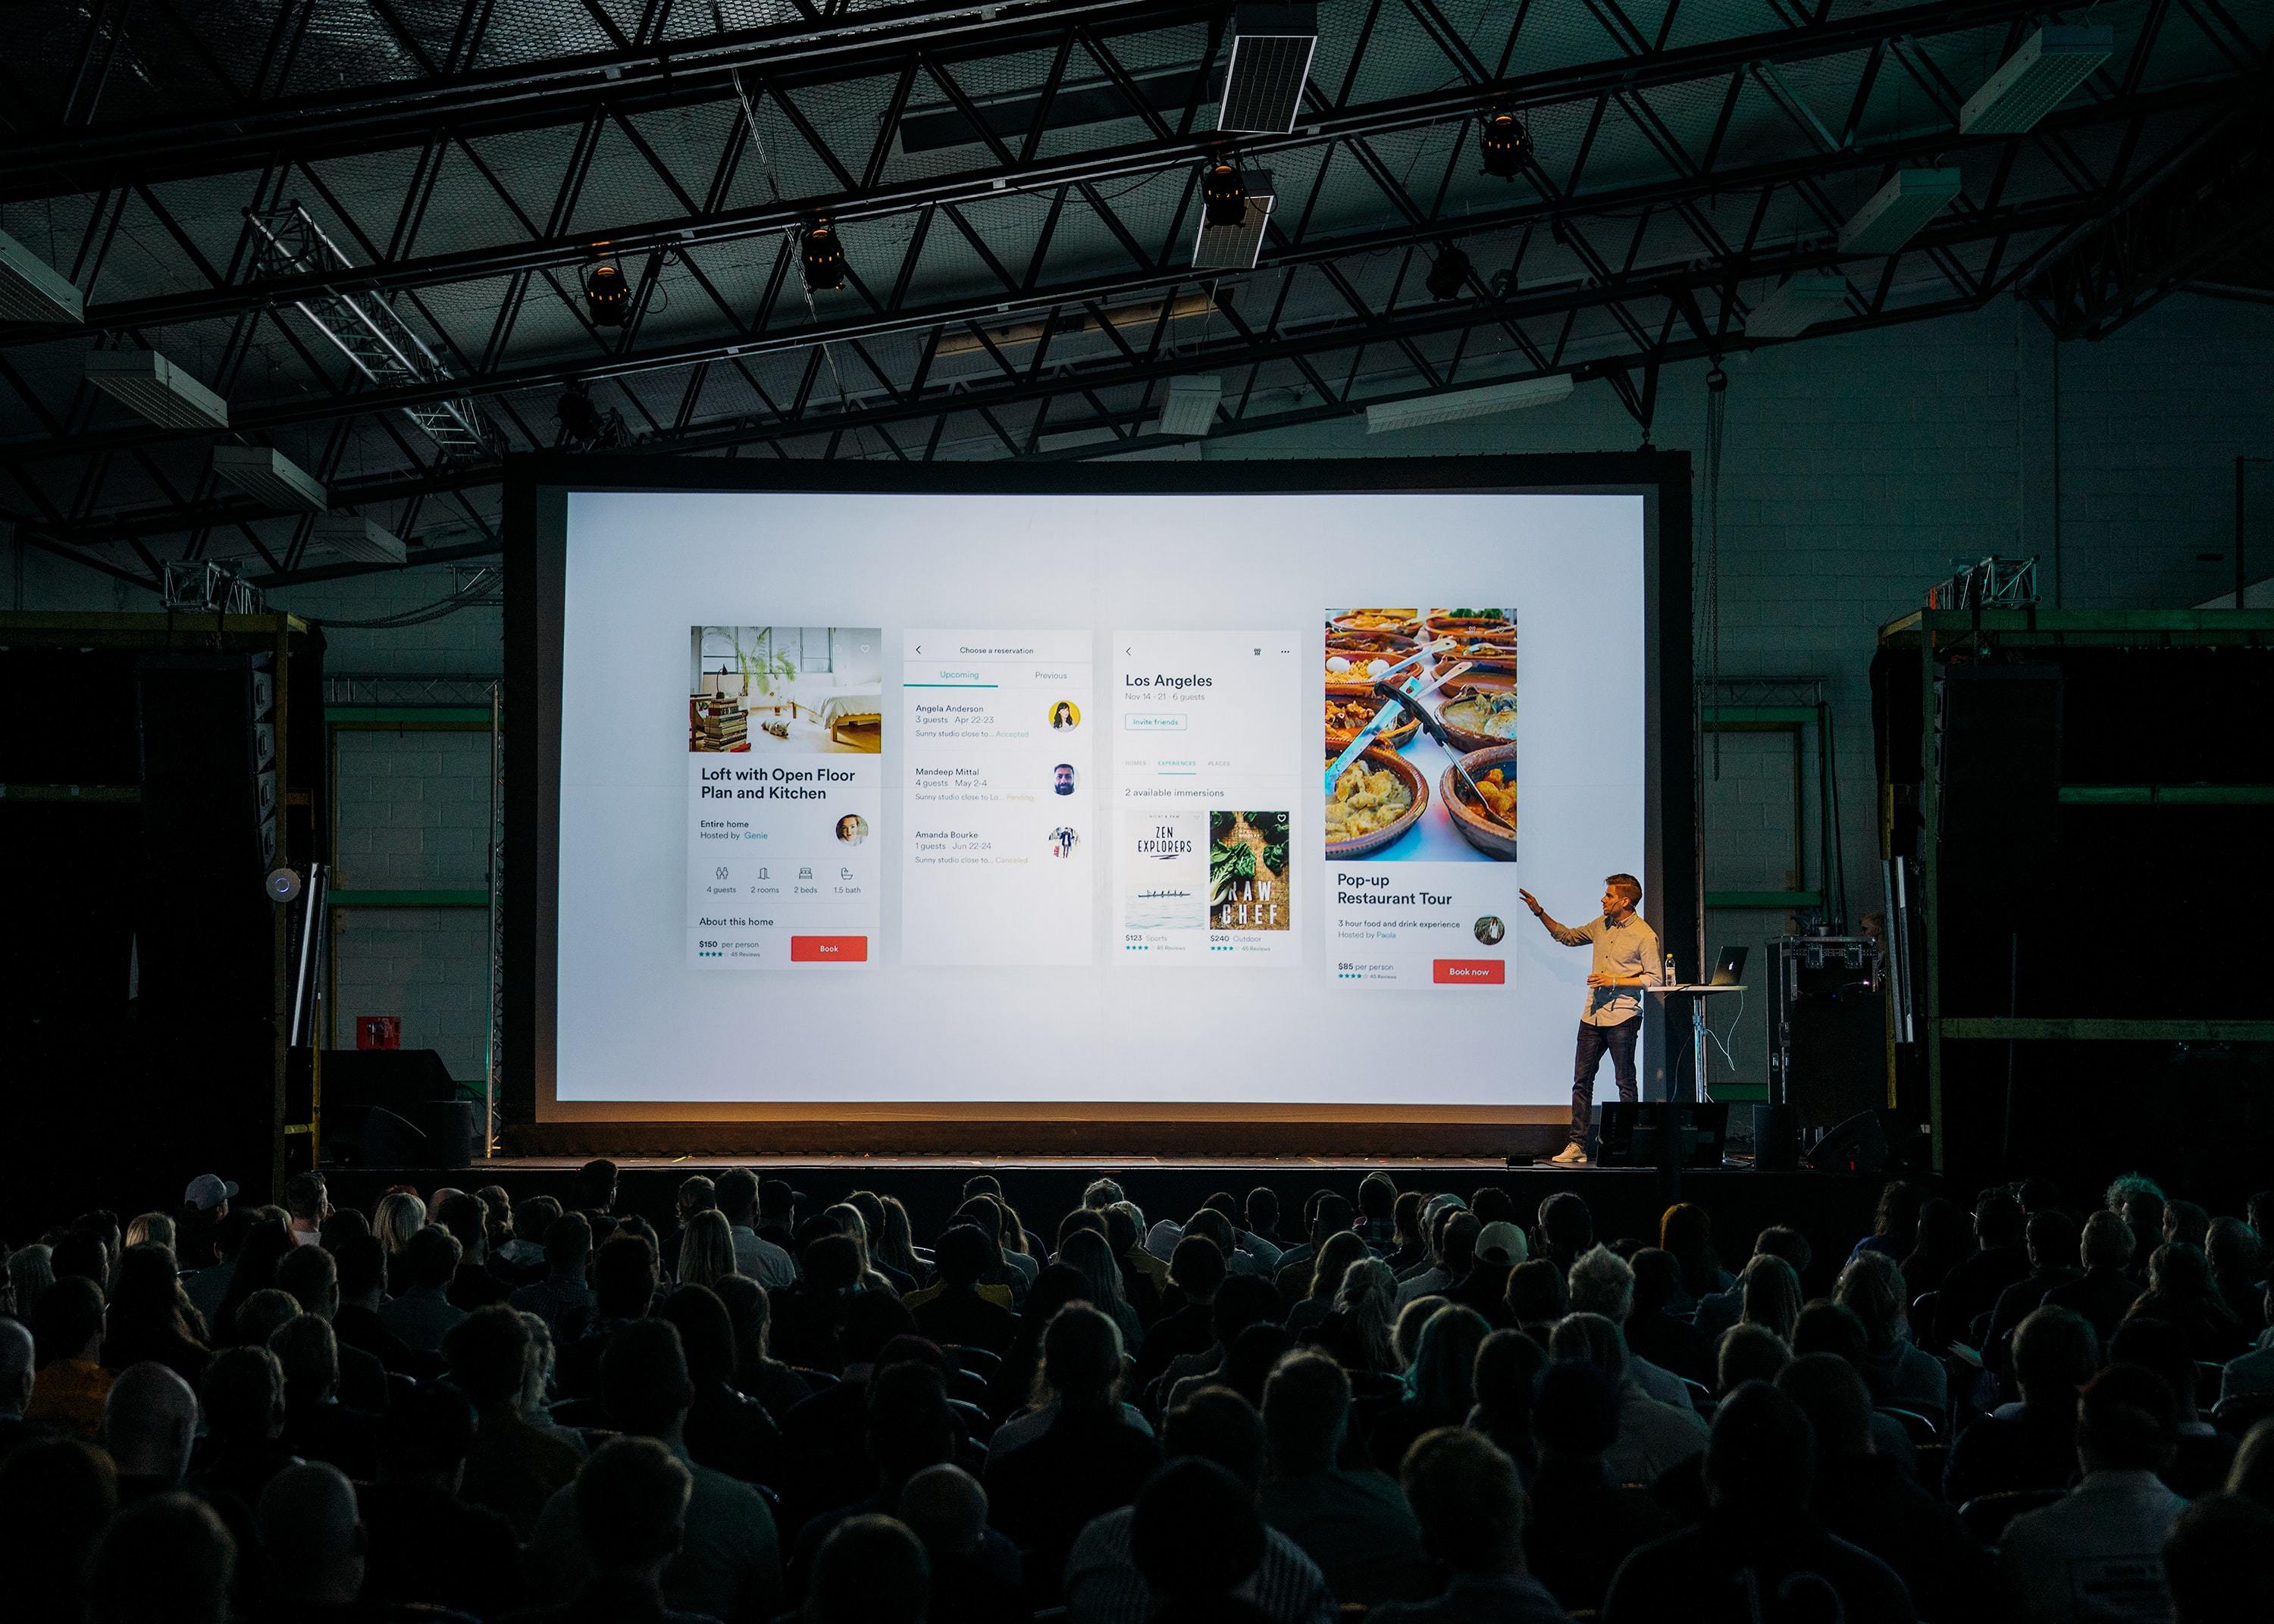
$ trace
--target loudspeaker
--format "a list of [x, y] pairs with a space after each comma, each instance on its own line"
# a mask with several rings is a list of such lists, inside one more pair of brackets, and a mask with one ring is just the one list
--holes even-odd
[[1878, 1112], [1864, 1111], [1832, 1128], [1805, 1158], [1805, 1164], [1811, 1170], [1868, 1174], [1884, 1169], [1888, 1161], [1888, 1145]]
[[361, 1132], [358, 1151], [358, 1164], [364, 1168], [395, 1169], [432, 1166], [425, 1154], [426, 1136], [405, 1118], [385, 1108], [369, 1108]]
[[473, 1105], [468, 1101], [456, 1100], [444, 1101], [424, 1101], [410, 1109], [411, 1118], [425, 1134], [429, 1154], [435, 1159], [428, 1165], [450, 1169], [468, 1168], [473, 1162], [476, 1139]]
[[1789, 1172], [1797, 1169], [1797, 1136], [1793, 1109], [1788, 1105], [1757, 1103], [1751, 1109], [1754, 1167], [1757, 1171]]
[[1600, 1166], [1654, 1166], [1663, 1169], [1719, 1167], [1723, 1160], [1728, 1105], [1684, 1101], [1620, 1101], [1608, 1102], [1600, 1109], [1596, 1164]]
[[1886, 995], [1849, 988], [1833, 994], [1804, 992], [1792, 1002], [1788, 1011], [1789, 1058], [1785, 1091], [1798, 1129], [1828, 1128], [1886, 1104]]

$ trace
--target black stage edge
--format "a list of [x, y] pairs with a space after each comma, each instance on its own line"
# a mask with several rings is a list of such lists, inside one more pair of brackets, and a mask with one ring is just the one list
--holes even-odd
[[[619, 1211], [645, 1215], [667, 1235], [680, 1182], [697, 1172], [714, 1177], [732, 1166], [787, 1180], [808, 1196], [801, 1217], [862, 1188], [895, 1195], [906, 1205], [921, 1243], [938, 1234], [960, 1201], [964, 1183], [980, 1172], [994, 1175], [1029, 1230], [1045, 1237], [1095, 1177], [1115, 1177], [1150, 1220], [1185, 1218], [1218, 1190], [1241, 1197], [1259, 1184], [1280, 1196], [1283, 1235], [1298, 1227], [1304, 1199], [1322, 1186], [1354, 1197], [1360, 1178], [1379, 1168], [1405, 1190], [1450, 1191], [1467, 1199], [1481, 1186], [1508, 1189], [1527, 1224], [1548, 1195], [1569, 1189], [1586, 1198], [1602, 1237], [1655, 1236], [1665, 1208], [1686, 1200], [1707, 1208], [1725, 1267], [1737, 1268], [1761, 1228], [1784, 1223], [1808, 1235], [1816, 1259], [1805, 1284], [1812, 1295], [1826, 1291], [1856, 1239], [1868, 1233], [1883, 1180], [1876, 1177], [1722, 1169], [1668, 1173], [1654, 1169], [1507, 1168], [1497, 1159], [1399, 1160], [1180, 1159], [1172, 1165], [1131, 1159], [1073, 1158], [1049, 1161], [877, 1156], [828, 1159], [621, 1158]], [[576, 1162], [567, 1158], [509, 1157], [455, 1169], [327, 1169], [332, 1201], [369, 1211], [379, 1194], [396, 1184], [417, 1190], [501, 1185], [516, 1201], [543, 1193], [568, 1199]]]

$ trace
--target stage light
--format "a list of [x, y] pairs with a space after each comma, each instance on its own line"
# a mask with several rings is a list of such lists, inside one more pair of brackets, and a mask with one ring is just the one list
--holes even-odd
[[318, 518], [311, 531], [310, 550], [332, 553], [352, 561], [386, 565], [402, 565], [406, 560], [405, 542], [369, 518], [357, 514]]
[[1487, 116], [1480, 132], [1480, 143], [1484, 173], [1502, 179], [1516, 179], [1532, 152], [1528, 131], [1513, 114], [1502, 112]]
[[621, 268], [613, 261], [604, 260], [590, 267], [584, 281], [584, 294], [589, 320], [597, 327], [622, 327], [628, 320], [630, 296], [628, 282]]
[[1889, 254], [1899, 251], [1961, 192], [1961, 172], [1955, 168], [1901, 169], [1842, 226], [1839, 239], [1840, 251], [1846, 254]]
[[273, 447], [230, 444], [215, 446], [210, 464], [215, 475], [265, 504], [281, 509], [304, 508], [320, 513], [329, 506], [326, 486]]
[[1220, 162], [1211, 164], [1204, 172], [1200, 184], [1207, 224], [1218, 227], [1238, 227], [1245, 222], [1248, 193], [1244, 176], [1236, 162]]
[[1835, 272], [1804, 272], [1796, 274], [1754, 305], [1745, 319], [1744, 331], [1749, 338], [1796, 338], [1813, 325], [1849, 313], [1849, 288], [1844, 277]]
[[2110, 24], [2047, 25], [2030, 36], [1962, 107], [1959, 117], [1960, 132], [1969, 136], [2022, 133], [2029, 130], [2113, 53], [2113, 31]]
[[847, 279], [847, 266], [841, 241], [833, 228], [824, 221], [810, 227], [804, 232], [801, 244], [801, 265], [804, 285], [809, 293], [843, 289]]
[[1169, 381], [1157, 425], [1158, 433], [1188, 438], [1205, 436], [1214, 425], [1222, 395], [1222, 380], [1219, 375], [1172, 377]]
[[1318, 40], [1317, 6], [1314, 0], [1239, 5], [1233, 11], [1226, 72], [1219, 104], [1219, 130], [1284, 134], [1293, 128]]
[[84, 298], [78, 288], [18, 240], [0, 232], [0, 320], [38, 324], [78, 323], [84, 318]]
[[117, 399], [147, 420], [162, 427], [190, 429], [227, 429], [229, 423], [228, 402], [154, 350], [92, 350], [85, 357], [83, 375], [89, 385]]
[[1367, 431], [1370, 434], [1425, 426], [1552, 403], [1569, 398], [1575, 386], [1569, 373], [1556, 374], [1370, 405], [1367, 410]]
[[1456, 245], [1448, 241], [1442, 244], [1440, 252], [1424, 279], [1425, 289], [1437, 300], [1452, 299], [1461, 292], [1472, 269], [1471, 259]]

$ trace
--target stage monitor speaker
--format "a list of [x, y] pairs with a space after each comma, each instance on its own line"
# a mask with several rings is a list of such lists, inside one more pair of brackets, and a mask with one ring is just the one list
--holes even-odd
[[400, 1169], [437, 1165], [427, 1158], [427, 1137], [404, 1117], [388, 1109], [374, 1107], [369, 1109], [360, 1134], [358, 1163], [366, 1169]]
[[1728, 1105], [1687, 1101], [1621, 1101], [1609, 1102], [1600, 1109], [1596, 1165], [1604, 1166], [1657, 1167], [1662, 1169], [1721, 1166], [1725, 1147]]
[[422, 1101], [410, 1109], [410, 1118], [425, 1133], [429, 1154], [435, 1159], [427, 1165], [455, 1169], [472, 1165], [477, 1140], [473, 1104], [461, 1100]]
[[1757, 1103], [1751, 1109], [1755, 1171], [1789, 1172], [1797, 1169], [1797, 1132], [1792, 1106]]
[[1830, 1130], [1804, 1159], [1808, 1169], [1826, 1172], [1871, 1173], [1882, 1170], [1888, 1164], [1889, 1148], [1879, 1112], [1867, 1110], [1857, 1114]]
[[326, 1109], [347, 1106], [380, 1106], [409, 1115], [409, 1107], [419, 1102], [456, 1099], [458, 1090], [438, 1051], [428, 1049], [369, 1050], [328, 1049], [323, 1056], [323, 1083]]

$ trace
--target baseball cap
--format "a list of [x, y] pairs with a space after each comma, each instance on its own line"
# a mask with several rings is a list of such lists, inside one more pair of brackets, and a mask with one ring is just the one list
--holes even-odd
[[1513, 1267], [1526, 1261], [1528, 1247], [1522, 1231], [1515, 1224], [1503, 1221], [1496, 1221], [1484, 1226], [1479, 1235], [1474, 1252], [1476, 1259], [1501, 1267]]
[[239, 1193], [239, 1186], [236, 1182], [222, 1180], [218, 1176], [208, 1173], [200, 1175], [190, 1181], [184, 1191], [184, 1205], [201, 1212], [209, 1211], [222, 1202], [234, 1198]]

